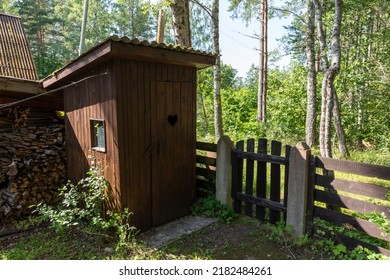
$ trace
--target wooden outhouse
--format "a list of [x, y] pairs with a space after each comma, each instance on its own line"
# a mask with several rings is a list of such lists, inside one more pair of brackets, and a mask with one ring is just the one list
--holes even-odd
[[89, 167], [91, 154], [104, 170], [104, 174], [111, 186], [111, 206], [116, 208], [127, 207], [133, 214], [133, 224], [139, 229], [144, 230], [175, 219], [189, 213], [195, 194], [196, 102], [196, 90], [197, 70], [214, 64], [216, 58], [210, 54], [183, 48], [113, 36], [96, 46], [43, 81], [44, 89], [62, 88], [64, 102], [67, 148], [68, 174], [71, 180], [75, 182], [84, 177]]

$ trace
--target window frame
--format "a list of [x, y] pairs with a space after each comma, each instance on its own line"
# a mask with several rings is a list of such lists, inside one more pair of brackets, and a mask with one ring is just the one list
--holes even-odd
[[[106, 128], [105, 121], [104, 119], [90, 118], [90, 132], [91, 148], [92, 150], [104, 153], [107, 151], [106, 148]], [[97, 129], [96, 125], [98, 124], [101, 124], [103, 129], [103, 145], [105, 146], [99, 146], [99, 137], [97, 134]]]

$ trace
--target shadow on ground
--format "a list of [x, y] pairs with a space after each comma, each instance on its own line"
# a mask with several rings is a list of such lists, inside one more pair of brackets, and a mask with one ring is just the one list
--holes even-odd
[[205, 259], [234, 260], [284, 260], [296, 258], [296, 256], [291, 254], [287, 248], [270, 240], [270, 229], [264, 224], [262, 224], [256, 220], [248, 218], [244, 216], [239, 216], [232, 224], [228, 225], [220, 221], [215, 222], [194, 233], [185, 236], [161, 248], [167, 254], [185, 255], [192, 259], [197, 258]]

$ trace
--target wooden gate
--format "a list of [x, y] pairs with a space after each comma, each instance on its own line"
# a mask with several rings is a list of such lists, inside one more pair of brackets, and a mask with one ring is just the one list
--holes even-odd
[[271, 154], [268, 154], [268, 150], [267, 139], [258, 139], [256, 146], [254, 138], [246, 141], [246, 148], [244, 140], [237, 142], [236, 147], [232, 152], [232, 197], [234, 200], [234, 208], [237, 213], [244, 213], [249, 216], [255, 216], [260, 220], [268, 220], [272, 223], [276, 223], [282, 218], [281, 213], [286, 213], [288, 170], [288, 161], [290, 146], [286, 146], [284, 156], [281, 156], [282, 152], [282, 143], [272, 140], [270, 150]]

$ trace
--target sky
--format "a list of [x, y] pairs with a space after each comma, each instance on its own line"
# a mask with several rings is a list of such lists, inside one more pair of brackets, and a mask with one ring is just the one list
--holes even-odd
[[[250, 68], [252, 64], [258, 65], [259, 57], [259, 53], [255, 48], [259, 49], [259, 44], [258, 40], [250, 38], [244, 35], [252, 36], [256, 33], [259, 34], [260, 22], [254, 22], [247, 27], [242, 21], [241, 19], [231, 19], [231, 12], [228, 12], [229, 2], [228, 0], [220, 0], [220, 47], [222, 56], [221, 59], [225, 64], [229, 64], [234, 68], [238, 70], [238, 75], [243, 77]], [[286, 32], [283, 26], [287, 26], [291, 21], [288, 19], [270, 19], [268, 25], [268, 48], [269, 52], [275, 49], [278, 49], [280, 44], [277, 40], [281, 38]], [[284, 66], [289, 63], [289, 57], [285, 56], [277, 65]], [[283, 1], [276, 0], [275, 3], [282, 3]]]
[[[259, 34], [260, 23], [255, 21], [247, 26], [243, 23], [241, 19], [231, 19], [232, 12], [228, 12], [229, 4], [229, 0], [220, 0], [220, 42], [221, 58], [224, 64], [228, 64], [238, 71], [238, 76], [245, 77], [252, 64], [258, 66], [259, 54], [256, 48], [259, 48], [259, 41], [244, 35], [254, 36], [255, 33]], [[276, 40], [281, 38], [285, 33], [283, 26], [287, 26], [290, 22], [290, 19], [283, 19], [276, 18], [268, 20], [268, 51], [270, 52], [275, 49], [279, 48], [279, 42]], [[289, 57], [287, 56], [278, 62], [278, 66], [286, 66], [289, 62]], [[274, 0], [274, 5], [280, 5], [285, 1], [279, 0]], [[151, 0], [152, 3], [156, 3], [158, 0]]]

